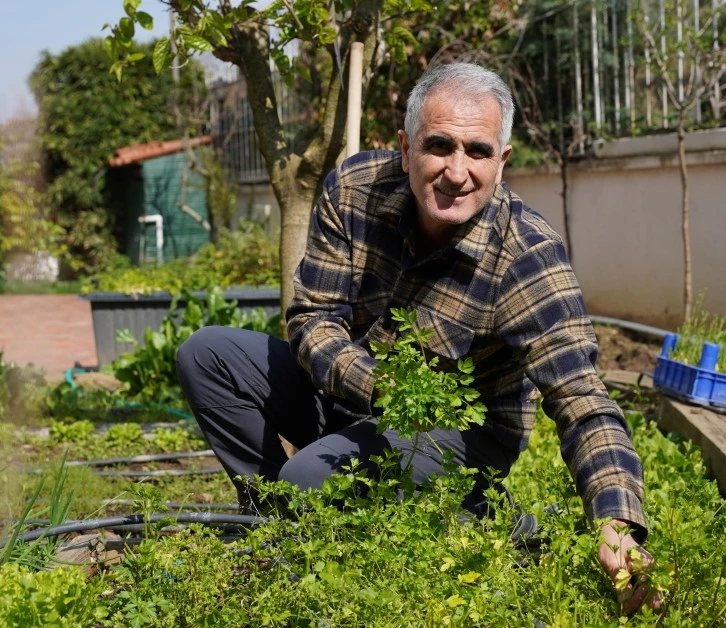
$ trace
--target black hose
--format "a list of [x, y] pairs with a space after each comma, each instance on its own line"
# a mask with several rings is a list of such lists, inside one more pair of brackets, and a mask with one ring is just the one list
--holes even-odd
[[207, 475], [211, 473], [221, 473], [225, 470], [221, 467], [211, 467], [208, 469], [164, 469], [157, 471], [93, 471], [94, 475], [99, 475], [105, 478], [152, 478], [176, 476], [183, 475]]
[[[103, 529], [127, 533], [132, 532], [144, 532], [146, 528], [145, 524], [120, 524], [109, 526]], [[240, 524], [231, 525], [215, 524], [215, 530], [225, 533], [235, 534], [239, 537], [241, 528]], [[35, 528], [43, 526], [48, 527], [51, 523], [50, 519], [37, 519], [29, 520], [24, 522], [25, 526]], [[179, 531], [188, 527], [188, 524], [179, 524], [170, 522], [169, 526], [165, 526], [164, 530], [169, 531]], [[83, 523], [83, 520], [66, 520], [63, 525]], [[169, 519], [176, 519], [173, 513], [169, 513]]]
[[200, 451], [194, 451], [174, 453], [144, 454], [132, 457], [103, 459], [86, 461], [82, 460], [65, 462], [65, 466], [109, 466], [117, 464], [127, 464], [148, 462], [176, 460], [188, 458], [203, 457], [211, 457], [216, 456], [212, 450], [204, 450]]
[[[238, 511], [240, 505], [236, 503], [207, 503], [179, 502], [168, 501], [163, 504], [171, 510], [186, 509], [192, 510], [229, 511]], [[137, 500], [129, 499], [109, 499], [102, 502], [104, 506], [122, 505], [126, 506], [135, 504]]]
[[176, 476], [196, 475], [220, 473], [225, 470], [221, 467], [211, 467], [211, 468], [195, 470], [168, 470], [146, 471], [94, 471], [94, 474], [103, 477], [127, 477], [140, 478], [153, 477]]
[[[233, 524], [250, 526], [261, 525], [269, 520], [260, 516], [207, 513], [180, 513], [176, 515], [158, 513], [150, 515], [147, 519], [141, 514], [92, 519], [73, 522], [32, 531], [17, 536], [17, 542], [29, 542], [34, 540], [90, 530], [109, 528], [124, 525], [135, 525], [147, 523], [155, 523], [160, 521], [172, 519], [175, 523], [198, 523], [206, 525], [221, 524]], [[0, 547], [4, 547], [4, 542]]]

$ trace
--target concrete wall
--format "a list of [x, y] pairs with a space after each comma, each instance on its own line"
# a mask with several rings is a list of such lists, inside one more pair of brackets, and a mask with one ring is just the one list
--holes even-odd
[[238, 219], [252, 220], [261, 223], [268, 233], [272, 235], [279, 233], [280, 225], [280, 213], [278, 204], [270, 185], [266, 183], [241, 185], [237, 195], [237, 201], [233, 224], [237, 225]]
[[[622, 318], [673, 329], [682, 321], [683, 261], [681, 227], [681, 184], [677, 157], [670, 152], [647, 156], [633, 155], [632, 140], [628, 142], [628, 156], [595, 159], [571, 164], [568, 169], [568, 197], [573, 265], [591, 313]], [[726, 149], [688, 152], [691, 239], [694, 295], [705, 290], [705, 307], [710, 311], [726, 315]], [[511, 189], [547, 219], [558, 232], [564, 233], [560, 170], [542, 168], [505, 171], [505, 178]], [[617, 155], [617, 148], [607, 153]]]

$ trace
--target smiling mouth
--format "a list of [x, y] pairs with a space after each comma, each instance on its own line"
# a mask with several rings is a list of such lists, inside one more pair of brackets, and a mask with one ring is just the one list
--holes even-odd
[[436, 187], [435, 191], [444, 196], [451, 198], [458, 198], [466, 196], [474, 190], [457, 190], [459, 191], [451, 190], [446, 190]]

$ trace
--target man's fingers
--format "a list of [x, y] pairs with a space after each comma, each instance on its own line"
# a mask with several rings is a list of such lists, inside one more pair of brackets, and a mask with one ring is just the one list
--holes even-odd
[[[662, 597], [658, 591], [651, 588], [648, 584], [648, 578], [643, 572], [651, 566], [654, 561], [650, 553], [629, 538], [620, 538], [618, 543], [609, 544], [604, 542], [598, 549], [598, 557], [603, 569], [616, 586], [617, 601], [621, 603], [623, 614], [629, 614], [635, 611], [645, 602], [655, 611], [659, 611], [662, 606]], [[628, 581], [628, 575], [635, 571], [641, 575], [631, 575]], [[617, 546], [614, 551], [613, 545]]]
[[642, 575], [639, 579], [634, 575], [630, 582], [622, 593], [618, 595], [618, 599], [623, 605], [623, 613], [628, 614], [636, 610], [641, 606], [649, 592], [649, 588], [646, 583], [646, 578]]
[[662, 597], [659, 591], [652, 588], [649, 584], [645, 575], [638, 576], [634, 576], [624, 590], [618, 593], [617, 598], [622, 605], [622, 610], [624, 614], [629, 614], [641, 607], [646, 600], [649, 607], [656, 612], [661, 610], [662, 606]]

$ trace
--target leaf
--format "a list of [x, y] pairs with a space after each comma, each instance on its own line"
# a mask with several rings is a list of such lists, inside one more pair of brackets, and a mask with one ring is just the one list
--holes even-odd
[[141, 0], [123, 0], [123, 6], [124, 10], [129, 17], [133, 17], [141, 3]]
[[159, 74], [168, 68], [172, 59], [172, 55], [170, 47], [170, 42], [168, 38], [162, 37], [157, 42], [154, 48], [153, 55], [153, 63], [156, 73]]
[[149, 14], [142, 11], [136, 12], [136, 18], [138, 22], [144, 29], [148, 30], [152, 30], [154, 21], [153, 22], [153, 17]]
[[117, 60], [111, 67], [109, 71], [112, 73], [114, 73], [119, 83], [121, 82], [123, 66], [123, 62]]
[[467, 583], [467, 584], [475, 582], [477, 579], [481, 577], [481, 573], [473, 571], [469, 571], [468, 573], [462, 574], [457, 577], [458, 581], [462, 583]]
[[190, 48], [203, 52], [214, 52], [214, 45], [203, 37], [196, 35], [189, 35], [184, 38], [184, 43]]
[[466, 600], [457, 594], [455, 594], [446, 599], [446, 604], [451, 607], [457, 607], [466, 604]]
[[461, 373], [469, 374], [473, 373], [475, 368], [473, 360], [471, 357], [468, 357], [464, 359], [459, 359], [457, 363], [458, 369]]
[[117, 342], [123, 343], [127, 343], [138, 344], [135, 338], [129, 329], [122, 329], [116, 331], [115, 337]]
[[128, 17], [124, 17], [120, 19], [118, 27], [119, 32], [125, 40], [126, 39], [131, 40], [135, 33], [135, 27], [133, 21]]
[[138, 53], [134, 53], [130, 55], [127, 57], [127, 61], [132, 63], [140, 60], [146, 57], [145, 53], [139, 52]]
[[113, 60], [116, 60], [118, 48], [117, 42], [115, 38], [111, 36], [107, 36], [104, 40], [103, 45], [105, 51], [109, 58]]
[[615, 578], [615, 587], [618, 592], [624, 591], [628, 584], [632, 576], [630, 572], [625, 569], [621, 568], [618, 572]]
[[448, 556], [446, 557], [445, 557], [443, 562], [439, 569], [441, 572], [445, 572], [449, 570], [455, 563], [455, 561], [452, 557]]

